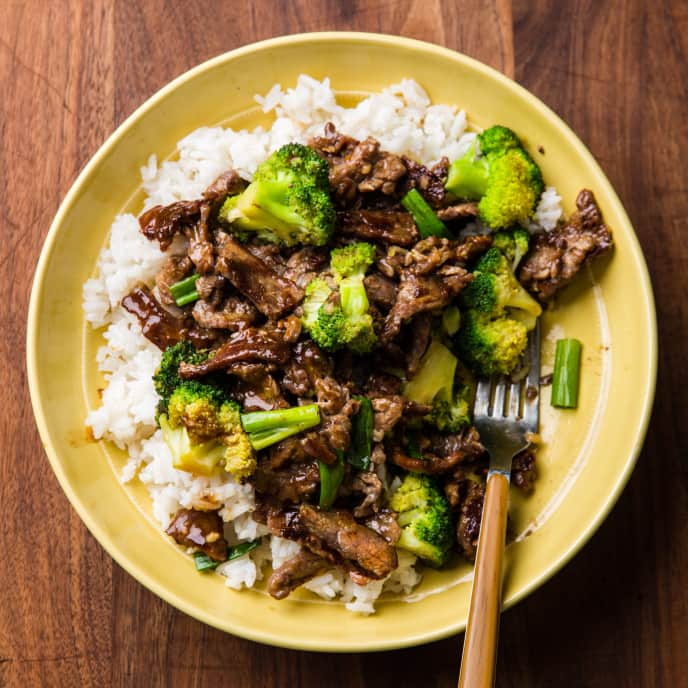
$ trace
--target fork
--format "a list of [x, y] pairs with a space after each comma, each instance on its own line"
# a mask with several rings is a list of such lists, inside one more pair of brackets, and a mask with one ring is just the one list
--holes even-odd
[[509, 491], [512, 458], [531, 444], [530, 435], [538, 432], [539, 414], [540, 341], [539, 318], [530, 336], [526, 356], [529, 363], [529, 371], [525, 382], [514, 382], [508, 385], [506, 379], [478, 381], [474, 408], [474, 424], [490, 457], [467, 626], [465, 634], [458, 688], [493, 688], [496, 664], [503, 567]]

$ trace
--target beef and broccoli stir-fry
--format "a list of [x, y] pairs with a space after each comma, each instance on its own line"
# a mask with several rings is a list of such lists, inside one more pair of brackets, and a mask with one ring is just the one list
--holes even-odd
[[[275, 535], [301, 543], [302, 551], [272, 572], [267, 589], [277, 599], [333, 566], [343, 567], [357, 583], [383, 579], [397, 566], [397, 548], [408, 550], [430, 566], [440, 567], [455, 550], [471, 561], [475, 557], [488, 457], [470, 418], [476, 377], [519, 372], [528, 335], [547, 301], [592, 258], [613, 244], [591, 191], [580, 191], [575, 214], [552, 231], [531, 235], [527, 228], [544, 187], [540, 170], [512, 131], [499, 125], [484, 131], [464, 157], [429, 167], [386, 151], [373, 138], [357, 141], [330, 126], [307, 146], [289, 143], [260, 164], [250, 184], [229, 169], [197, 199], [153, 207], [140, 217], [141, 232], [170, 253], [152, 290], [140, 285], [121, 304], [140, 321], [144, 335], [165, 353], [155, 378], [158, 423], [177, 469], [203, 476], [223, 471], [252, 484], [257, 504], [252, 517]], [[182, 508], [166, 530], [180, 544], [195, 549], [209, 568], [232, 557], [218, 512]], [[535, 453], [529, 449], [514, 459], [512, 481], [519, 490], [532, 490], [536, 475]]]

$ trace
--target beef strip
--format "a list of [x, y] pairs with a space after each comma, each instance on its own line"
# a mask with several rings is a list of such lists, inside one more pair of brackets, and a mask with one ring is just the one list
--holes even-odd
[[231, 282], [237, 290], [251, 300], [258, 310], [269, 318], [277, 319], [300, 303], [304, 295], [303, 290], [291, 281], [279, 275], [264, 262], [226, 234], [222, 233], [218, 243], [217, 271]]
[[405, 194], [412, 188], [416, 188], [434, 209], [444, 204], [446, 195], [445, 184], [447, 177], [449, 160], [444, 156], [435, 166], [429, 168], [404, 156], [402, 160], [407, 172], [401, 192]]
[[383, 485], [377, 474], [371, 471], [361, 471], [355, 474], [351, 483], [351, 492], [363, 494], [363, 499], [358, 505], [353, 508], [353, 514], [355, 518], [360, 519], [372, 515], [380, 510], [383, 491]]
[[243, 245], [247, 251], [264, 263], [280, 276], [284, 275], [286, 268], [286, 261], [278, 245], [269, 243], [258, 243], [250, 241]]
[[192, 312], [193, 318], [201, 325], [208, 328], [215, 328], [235, 331], [243, 329], [254, 323], [259, 315], [255, 307], [250, 303], [235, 295], [229, 295], [220, 304], [214, 305], [210, 302], [200, 298], [194, 305]]
[[350, 399], [333, 415], [324, 415], [320, 432], [321, 437], [326, 440], [329, 446], [333, 449], [340, 452], [345, 452], [348, 448], [350, 443], [351, 421], [351, 417], [357, 413], [360, 406], [360, 402], [354, 399]]
[[407, 328], [410, 340], [408, 345], [404, 347], [406, 351], [406, 372], [410, 380], [419, 370], [422, 357], [430, 344], [432, 324], [431, 317], [427, 314], [420, 314], [413, 319]]
[[396, 549], [380, 535], [371, 529], [356, 522], [348, 511], [339, 509], [325, 512], [308, 504], [300, 504], [296, 528], [292, 527], [296, 536], [291, 538], [301, 540], [309, 550], [335, 563], [343, 564], [347, 569], [374, 580], [381, 580], [397, 567]]
[[456, 263], [464, 267], [468, 266], [491, 247], [492, 243], [492, 237], [488, 235], [472, 235], [465, 238], [463, 242], [456, 248], [455, 257]]
[[410, 246], [420, 239], [415, 223], [411, 214], [404, 211], [367, 210], [348, 210], [337, 213], [337, 230], [343, 234], [360, 240], [376, 242], [387, 245]]
[[378, 442], [382, 441], [387, 434], [395, 427], [402, 417], [404, 409], [404, 400], [402, 396], [396, 395], [395, 396], [377, 397], [371, 401], [374, 413], [374, 420], [373, 441]]
[[299, 397], [308, 397], [314, 395], [317, 379], [330, 378], [333, 368], [332, 360], [311, 340], [307, 339], [296, 343], [293, 348], [293, 353], [291, 358], [284, 368], [284, 374], [281, 384], [285, 390]]
[[196, 280], [195, 287], [200, 299], [204, 301], [215, 309], [219, 307], [224, 298], [225, 287], [228, 283], [222, 275], [213, 274], [209, 274], [200, 277]]
[[396, 301], [385, 322], [381, 337], [382, 342], [389, 342], [398, 335], [402, 324], [418, 314], [423, 312], [436, 313], [440, 311], [452, 301], [473, 278], [472, 274], [457, 266], [451, 266], [451, 271], [444, 272], [440, 275], [419, 276], [409, 272], [402, 273], [400, 287]]
[[390, 396], [399, 394], [401, 389], [402, 381], [398, 377], [385, 373], [373, 372], [368, 380], [365, 389], [365, 396], [371, 399], [378, 397]]
[[267, 582], [267, 590], [272, 597], [279, 600], [285, 599], [291, 592], [313, 578], [331, 568], [332, 564], [325, 559], [307, 550], [303, 550], [284, 563], [272, 573]]
[[397, 445], [391, 448], [390, 457], [391, 461], [405, 470], [432, 475], [447, 473], [461, 463], [472, 460], [484, 454], [485, 450], [479, 440], [479, 436], [475, 428], [469, 427], [459, 433], [449, 434], [438, 434], [428, 441], [427, 436], [421, 447], [424, 458], [415, 458], [407, 456]]
[[364, 278], [364, 284], [367, 296], [370, 302], [387, 311], [393, 307], [397, 294], [397, 286], [395, 282], [387, 277], [379, 273], [371, 273]]
[[178, 544], [193, 548], [197, 551], [203, 552], [214, 561], [222, 562], [227, 560], [228, 552], [228, 544], [224, 537], [223, 530], [223, 522], [218, 511], [202, 511], [194, 509], [181, 509], [174, 517], [165, 532], [172, 537]]
[[457, 541], [465, 557], [470, 561], [475, 561], [485, 494], [485, 484], [469, 479], [467, 493], [461, 505], [456, 527]]
[[226, 373], [236, 378], [232, 390], [232, 394], [242, 405], [244, 411], [250, 411], [269, 410], [288, 407], [289, 405], [282, 395], [279, 386], [271, 374], [271, 368], [263, 364], [253, 363], [235, 363], [226, 369]]
[[548, 301], [560, 289], [571, 281], [586, 262], [610, 249], [613, 242], [611, 232], [603, 223], [601, 213], [592, 192], [585, 189], [578, 194], [576, 201], [577, 210], [566, 223], [548, 232], [541, 232], [534, 237], [529, 251], [522, 263], [518, 275], [520, 282], [541, 301]]
[[364, 519], [363, 523], [368, 527], [383, 537], [391, 544], [395, 545], [398, 541], [401, 535], [401, 528], [399, 525], [396, 513], [387, 509], [381, 509], [370, 516]]
[[339, 205], [350, 205], [356, 201], [358, 194], [369, 194], [375, 192], [390, 196], [396, 193], [399, 181], [407, 175], [407, 169], [400, 156], [381, 150], [379, 142], [370, 136], [362, 142], [338, 133], [332, 123], [326, 123], [323, 137], [316, 137], [308, 144], [326, 158], [330, 168], [329, 177], [334, 197]]
[[287, 261], [284, 273], [284, 277], [290, 280], [298, 286], [303, 289], [328, 265], [329, 258], [327, 249], [309, 246], [301, 249], [292, 254]]
[[473, 202], [465, 202], [444, 207], [437, 210], [436, 213], [440, 220], [446, 222], [450, 222], [477, 217], [479, 213], [478, 204]]
[[268, 457], [263, 456], [259, 459], [257, 468], [250, 480], [253, 484], [256, 491], [259, 495], [269, 496], [277, 500], [280, 504], [287, 503], [297, 504], [315, 493], [319, 486], [319, 469], [316, 461], [304, 461], [296, 463], [291, 463], [277, 470], [272, 467]]
[[155, 277], [155, 281], [160, 301], [165, 305], [176, 305], [175, 299], [170, 292], [169, 287], [190, 275], [193, 271], [193, 262], [186, 256], [171, 255], [165, 262]]
[[223, 173], [209, 185], [203, 193], [203, 199], [210, 201], [223, 200], [228, 195], [234, 195], [242, 192], [248, 184], [235, 170], [229, 169]]
[[215, 340], [215, 333], [195, 326], [193, 320], [185, 316], [178, 317], [165, 310], [157, 301], [146, 286], [136, 288], [122, 299], [122, 307], [129, 312], [137, 317], [141, 325], [143, 335], [159, 348], [163, 350], [185, 339], [191, 340], [196, 348], [206, 348], [212, 346]]
[[304, 449], [301, 437], [293, 436], [279, 442], [271, 446], [268, 450], [269, 461], [272, 469], [279, 469], [289, 463], [306, 461], [308, 456]]
[[511, 483], [523, 491], [528, 492], [532, 491], [537, 475], [535, 461], [536, 461], [534, 453], [529, 450], [524, 450], [515, 456], [512, 463], [511, 476]]
[[257, 363], [261, 362], [283, 364], [287, 361], [290, 355], [289, 345], [274, 329], [249, 327], [237, 332], [226, 342], [219, 347], [209, 359], [202, 363], [197, 365], [182, 362], [179, 368], [179, 375], [185, 379], [195, 379], [206, 375], [211, 372], [227, 369], [235, 363], [246, 362]]
[[151, 241], [155, 240], [159, 242], [161, 250], [166, 250], [172, 242], [176, 234], [194, 226], [199, 219], [203, 202], [199, 200], [179, 201], [166, 206], [157, 205], [142, 214], [139, 218], [139, 223], [141, 231], [147, 239]]

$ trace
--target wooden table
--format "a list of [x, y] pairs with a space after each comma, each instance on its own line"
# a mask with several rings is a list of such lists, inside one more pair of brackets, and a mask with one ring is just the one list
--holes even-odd
[[454, 3], [426, 0], [337, 2], [333, 0], [202, 2], [183, 0], [99, 0], [67, 3], [59, 0], [0, 1], [0, 172], [2, 335], [2, 383], [0, 387], [0, 686], [344, 686], [407, 687], [456, 685], [461, 636], [410, 650], [370, 655], [331, 656], [273, 649], [226, 635], [185, 616], [151, 594], [112, 561], [85, 529], [62, 493], [44, 457], [29, 404], [24, 361], [25, 318], [34, 265], [52, 217], [79, 170], [113, 129], [140, 103], [175, 76], [207, 58], [259, 39], [301, 31], [351, 29], [399, 34], [444, 44], [496, 66], [535, 93], [570, 124], [599, 160], [629, 212], [649, 262], [659, 308], [660, 356], [657, 402], [646, 445], [630, 484], [608, 520], [575, 560], [546, 585], [503, 617], [498, 685], [520, 687], [644, 687], [688, 685], [688, 383], [685, 358], [688, 322], [688, 12], [681, 0], [550, 1], [470, 0]]

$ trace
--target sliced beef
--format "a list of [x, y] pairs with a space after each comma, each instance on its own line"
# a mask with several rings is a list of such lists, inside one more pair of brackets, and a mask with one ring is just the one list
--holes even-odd
[[397, 294], [397, 286], [395, 282], [387, 277], [379, 273], [371, 273], [364, 278], [364, 284], [367, 296], [370, 302], [387, 311], [392, 308], [395, 302]]
[[219, 370], [225, 370], [234, 364], [243, 362], [256, 363], [264, 362], [269, 363], [284, 364], [290, 356], [290, 346], [274, 329], [249, 327], [238, 332], [216, 350], [210, 358], [201, 364], [195, 365], [183, 362], [179, 368], [179, 373], [182, 378], [189, 379], [195, 379]]
[[203, 193], [203, 199], [210, 201], [223, 200], [226, 196], [240, 193], [245, 189], [248, 184], [235, 170], [229, 169], [221, 174], [211, 185], [209, 185]]
[[390, 458], [392, 462], [408, 471], [433, 475], [448, 473], [458, 465], [464, 462], [472, 460], [484, 455], [485, 449], [479, 440], [479, 436], [475, 428], [469, 427], [459, 433], [449, 434], [439, 434], [429, 439], [425, 437], [421, 446], [423, 458], [413, 458], [404, 453], [400, 447], [393, 447], [390, 453]]
[[295, 589], [332, 567], [329, 561], [307, 550], [303, 550], [285, 562], [271, 574], [266, 585], [270, 595], [279, 600], [284, 599]]
[[176, 234], [194, 226], [199, 220], [203, 202], [199, 200], [192, 201], [179, 201], [166, 206], [157, 205], [142, 214], [139, 218], [139, 223], [141, 231], [146, 238], [151, 241], [155, 240], [159, 242], [161, 250], [166, 250], [172, 242]]
[[243, 244], [247, 251], [264, 263], [279, 275], [282, 276], [286, 269], [286, 260], [281, 251], [279, 245], [268, 243], [260, 243], [252, 241]]
[[441, 208], [436, 211], [437, 216], [444, 222], [452, 222], [477, 217], [479, 213], [478, 204], [473, 202], [465, 202], [462, 203], [451, 205]]
[[406, 352], [406, 369], [407, 375], [410, 379], [418, 372], [421, 360], [427, 349], [430, 343], [432, 323], [430, 316], [427, 314], [421, 314], [413, 319], [407, 328], [408, 332], [408, 344], [405, 348]]
[[216, 305], [204, 299], [199, 299], [194, 305], [192, 312], [193, 318], [201, 325], [208, 328], [226, 329], [234, 332], [245, 328], [253, 324], [260, 314], [252, 304], [237, 296], [232, 295], [224, 298], [222, 302]]
[[468, 266], [491, 247], [492, 243], [492, 237], [488, 235], [473, 235], [465, 238], [463, 242], [456, 248], [455, 260], [457, 264], [464, 267]]
[[376, 242], [387, 245], [410, 246], [417, 242], [420, 237], [411, 214], [404, 211], [366, 210], [349, 210], [337, 213], [337, 229], [344, 235], [360, 240]]
[[401, 528], [398, 522], [397, 514], [389, 509], [381, 509], [365, 519], [362, 523], [383, 537], [391, 544], [395, 545], [398, 541], [401, 535]]
[[377, 474], [371, 471], [360, 471], [354, 475], [351, 485], [351, 492], [361, 494], [362, 499], [358, 505], [353, 508], [353, 514], [355, 518], [359, 519], [367, 517], [379, 511], [381, 507], [381, 503], [383, 492], [383, 485]]
[[332, 376], [315, 377], [314, 386], [318, 404], [322, 413], [331, 415], [339, 412], [349, 399], [349, 392], [347, 388], [342, 385]]
[[194, 509], [181, 509], [174, 517], [166, 531], [178, 544], [193, 548], [197, 551], [203, 552], [214, 561], [221, 562], [226, 561], [228, 554], [228, 544], [224, 537], [223, 530], [223, 523], [218, 511], [202, 511]]
[[469, 479], [467, 493], [461, 505], [456, 526], [457, 541], [465, 557], [470, 561], [475, 561], [485, 494], [485, 484]]
[[449, 161], [446, 157], [441, 159], [435, 166], [429, 168], [404, 156], [402, 160], [407, 170], [407, 175], [404, 180], [402, 193], [406, 193], [412, 188], [417, 189], [429, 204], [435, 208], [439, 207], [444, 203], [446, 195], [445, 184], [447, 178], [448, 166]]
[[377, 397], [396, 395], [400, 392], [402, 381], [398, 377], [385, 373], [373, 372], [367, 381], [365, 389], [365, 394], [368, 398], [373, 399]]
[[255, 256], [240, 244], [224, 233], [218, 245], [217, 271], [231, 282], [237, 290], [251, 300], [258, 310], [269, 318], [277, 319], [300, 303], [304, 295], [303, 290], [291, 281], [279, 275], [262, 260]]
[[172, 255], [167, 259], [157, 274], [155, 280], [159, 298], [163, 305], [176, 305], [175, 299], [170, 292], [169, 287], [192, 274], [194, 265], [187, 256]]
[[374, 580], [385, 578], [397, 565], [396, 549], [380, 535], [371, 529], [356, 522], [347, 510], [334, 510], [326, 512], [307, 504], [302, 504], [299, 509], [298, 519], [295, 530], [296, 539], [301, 540], [309, 550], [333, 562], [342, 564], [348, 569]]
[[360, 402], [354, 399], [349, 399], [337, 412], [331, 415], [324, 415], [321, 426], [320, 435], [325, 439], [330, 447], [336, 451], [345, 452], [348, 448], [350, 443], [351, 423], [351, 417], [355, 415], [358, 411], [360, 406]]
[[300, 462], [308, 460], [308, 455], [304, 449], [301, 437], [293, 436], [279, 442], [268, 449], [269, 460], [271, 468], [275, 469], [279, 469], [289, 463]]
[[199, 277], [195, 283], [195, 287], [200, 299], [204, 301], [209, 305], [216, 308], [220, 305], [224, 298], [227, 281], [220, 275], [214, 274], [210, 274]]
[[454, 299], [473, 278], [472, 274], [460, 267], [451, 265], [451, 269], [439, 275], [419, 276], [407, 271], [402, 274], [400, 286], [396, 302], [386, 319], [381, 336], [382, 342], [389, 342], [398, 335], [402, 324], [406, 322], [419, 313], [438, 313]]
[[326, 267], [329, 261], [328, 249], [309, 246], [301, 249], [292, 254], [287, 261], [283, 275], [301, 288], [305, 289], [308, 284]]
[[359, 194], [369, 194], [374, 192], [389, 196], [396, 193], [398, 183], [407, 173], [407, 169], [400, 157], [394, 154], [380, 150], [380, 143], [371, 137], [360, 141], [338, 133], [331, 122], [325, 125], [324, 136], [315, 138], [308, 144], [320, 153], [328, 162], [330, 170], [329, 177], [334, 197], [339, 205], [344, 206], [354, 204]]
[[272, 368], [260, 363], [235, 363], [226, 369], [227, 374], [233, 376], [235, 380], [232, 390], [232, 394], [242, 405], [245, 411], [271, 410], [290, 406], [282, 395], [279, 386], [271, 374]]
[[371, 401], [374, 413], [374, 420], [373, 441], [378, 442], [382, 441], [387, 434], [395, 427], [402, 417], [404, 409], [404, 400], [402, 396], [396, 395], [390, 396], [377, 397]]
[[530, 450], [524, 450], [515, 456], [512, 463], [511, 478], [511, 483], [518, 488], [525, 492], [532, 492], [537, 475], [535, 462], [536, 462], [534, 453]]
[[162, 350], [184, 339], [190, 340], [198, 348], [206, 348], [211, 346], [215, 340], [215, 333], [194, 326], [193, 320], [184, 316], [178, 317], [165, 310], [157, 301], [147, 287], [142, 286], [135, 289], [122, 299], [123, 308], [137, 317], [142, 328], [143, 335]]
[[566, 223], [549, 232], [541, 232], [534, 237], [529, 251], [522, 263], [518, 274], [520, 282], [541, 301], [547, 301], [561, 288], [570, 282], [586, 262], [610, 249], [613, 242], [610, 230], [604, 225], [601, 213], [592, 192], [584, 189], [578, 195], [576, 202], [577, 209]]
[[288, 464], [278, 470], [272, 467], [269, 458], [261, 457], [258, 462], [258, 466], [251, 479], [257, 494], [274, 498], [281, 504], [288, 503], [297, 504], [313, 495], [317, 490], [320, 482], [318, 465], [316, 461], [308, 461]]

